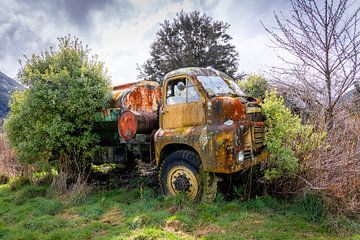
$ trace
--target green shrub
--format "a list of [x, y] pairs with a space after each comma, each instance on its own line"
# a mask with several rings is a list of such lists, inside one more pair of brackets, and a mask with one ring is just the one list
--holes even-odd
[[322, 132], [316, 132], [313, 126], [305, 124], [302, 124], [300, 118], [296, 115], [292, 114], [290, 110], [284, 105], [284, 101], [282, 97], [277, 95], [277, 91], [271, 91], [270, 94], [267, 94], [262, 105], [262, 111], [266, 118], [265, 124], [266, 122], [265, 138], [266, 150], [270, 153], [265, 172], [265, 179], [270, 180], [276, 179], [282, 177], [290, 177], [295, 175], [299, 170], [299, 161], [306, 161], [310, 156], [311, 151], [316, 149], [322, 146], [322, 141], [326, 134]]
[[90, 49], [77, 39], [67, 36], [59, 39], [58, 50], [51, 49], [44, 52], [40, 55], [33, 55], [22, 65], [18, 75], [19, 79], [27, 88], [23, 91], [13, 93], [10, 105], [11, 110], [4, 124], [4, 130], [11, 146], [16, 152], [17, 160], [22, 163], [34, 164], [41, 170], [48, 170], [52, 167], [48, 162], [53, 161], [60, 170], [59, 164], [71, 171], [80, 171], [86, 169], [95, 151], [95, 146], [100, 137], [93, 130], [93, 125], [95, 121], [94, 111], [106, 107], [111, 96], [110, 82], [103, 63], [98, 61], [96, 56], [90, 56]]
[[264, 99], [266, 95], [266, 91], [268, 90], [269, 86], [268, 80], [263, 77], [259, 75], [248, 75], [245, 80], [241, 81], [239, 81], [239, 84], [242, 89], [246, 94], [246, 95], [254, 97], [259, 99], [262, 100]]

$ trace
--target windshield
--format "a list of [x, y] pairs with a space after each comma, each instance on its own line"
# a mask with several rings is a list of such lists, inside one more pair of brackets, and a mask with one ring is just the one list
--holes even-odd
[[226, 80], [229, 84], [231, 88], [235, 91], [238, 96], [245, 96], [244, 92], [242, 90], [238, 84], [233, 80], [226, 79]]
[[201, 82], [203, 86], [210, 96], [232, 95], [240, 95], [238, 96], [244, 95], [241, 90], [239, 86], [232, 80], [225, 80], [222, 78], [218, 76], [197, 76], [197, 79]]

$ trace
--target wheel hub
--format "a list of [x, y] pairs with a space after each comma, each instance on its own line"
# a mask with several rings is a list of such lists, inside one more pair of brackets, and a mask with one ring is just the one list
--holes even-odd
[[176, 178], [174, 182], [175, 189], [178, 191], [188, 191], [190, 187], [190, 185], [191, 185], [189, 180], [185, 175], [181, 175], [177, 177]]
[[193, 172], [188, 168], [185, 166], [174, 166], [169, 172], [167, 178], [167, 186], [169, 187], [169, 191], [172, 196], [174, 196], [180, 193], [181, 192], [186, 192], [186, 193], [191, 199], [195, 199], [195, 198], [198, 193], [200, 187], [199, 186], [199, 182], [194, 172]]

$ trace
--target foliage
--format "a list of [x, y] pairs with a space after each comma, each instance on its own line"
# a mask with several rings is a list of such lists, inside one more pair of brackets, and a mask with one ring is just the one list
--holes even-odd
[[316, 133], [313, 126], [305, 124], [302, 124], [300, 118], [292, 113], [289, 109], [284, 106], [284, 101], [282, 97], [277, 95], [277, 91], [271, 91], [270, 94], [267, 94], [262, 105], [262, 111], [266, 118], [266, 128], [265, 139], [266, 149], [270, 154], [267, 167], [265, 174], [265, 178], [269, 180], [284, 177], [288, 177], [296, 174], [299, 170], [299, 161], [306, 161], [309, 157], [311, 151], [322, 145], [322, 141], [326, 134], [321, 132]]
[[269, 83], [267, 79], [260, 75], [252, 74], [254, 75], [249, 75], [243, 80], [238, 82], [240, 86], [248, 96], [251, 96], [256, 98], [262, 100], [266, 97], [266, 92], [269, 88]]
[[151, 57], [139, 68], [141, 77], [153, 80], [161, 81], [165, 74], [178, 68], [185, 67], [204, 67], [211, 66], [230, 75], [234, 75], [237, 70], [238, 55], [234, 46], [230, 44], [231, 37], [227, 32], [230, 25], [221, 21], [215, 21], [210, 17], [197, 11], [187, 13], [181, 10], [172, 21], [166, 20], [160, 24], [161, 28], [156, 35], [156, 40], [152, 43], [150, 53]]
[[33, 164], [49, 168], [48, 162], [58, 160], [61, 166], [69, 166], [79, 172], [91, 157], [94, 151], [94, 147], [98, 140], [98, 135], [91, 130], [95, 120], [94, 112], [100, 108], [106, 106], [111, 93], [109, 80], [106, 75], [103, 63], [99, 62], [96, 56], [90, 56], [90, 50], [77, 39], [67, 36], [58, 39], [59, 43], [57, 52], [50, 48], [39, 56], [33, 54], [21, 68], [18, 75], [23, 84], [28, 87], [22, 92], [15, 92], [12, 97], [11, 111], [5, 125], [5, 131], [11, 147], [15, 149], [17, 158], [20, 162]]

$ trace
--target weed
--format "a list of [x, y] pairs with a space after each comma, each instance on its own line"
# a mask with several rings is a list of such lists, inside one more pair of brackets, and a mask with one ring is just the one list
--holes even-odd
[[148, 216], [144, 215], [139, 215], [141, 216], [137, 216], [130, 222], [132, 223], [130, 223], [128, 228], [131, 230], [133, 230], [141, 227], [150, 223], [151, 221], [151, 220]]
[[181, 210], [181, 209], [190, 207], [190, 208], [194, 206], [194, 204], [193, 202], [186, 193], [187, 192], [182, 192], [178, 194], [178, 195], [165, 198], [165, 203], [169, 205], [177, 210]]
[[9, 179], [9, 177], [5, 176], [0, 174], [0, 185], [3, 184], [4, 184], [8, 183]]
[[360, 222], [356, 221], [357, 220], [347, 218], [343, 216], [333, 216], [331, 217], [330, 217], [325, 221], [322, 224], [325, 230], [331, 233], [335, 233], [341, 235], [346, 235], [353, 232], [353, 233], [360, 234]]
[[303, 196], [298, 200], [303, 211], [306, 217], [310, 222], [317, 223], [322, 223], [326, 218], [328, 214], [326, 208], [326, 207], [322, 198], [320, 194], [314, 193], [309, 193]]
[[31, 181], [29, 177], [25, 175], [21, 176], [19, 176], [11, 178], [9, 184], [9, 188], [11, 191], [15, 191], [20, 189], [27, 185], [30, 185], [31, 183]]
[[243, 200], [247, 198], [246, 194], [246, 190], [245, 186], [241, 185], [243, 186], [232, 186], [234, 187], [234, 191], [235, 199]]
[[35, 172], [32, 177], [33, 182], [37, 184], [38, 185], [42, 185], [49, 186], [52, 182], [55, 175], [56, 177], [56, 174], [54, 174], [55, 170], [54, 171], [44, 172]]
[[47, 187], [45, 186], [30, 185], [26, 185], [15, 193], [14, 203], [19, 205], [24, 203], [27, 200], [37, 197], [43, 197], [46, 195], [47, 191]]
[[63, 220], [56, 217], [48, 216], [44, 215], [46, 216], [41, 216], [37, 218], [33, 218], [27, 219], [23, 221], [22, 226], [26, 229], [32, 231], [38, 231], [42, 233], [47, 233], [53, 231], [53, 230], [58, 228], [62, 228], [66, 226], [66, 222]]
[[40, 198], [36, 198], [32, 200], [33, 208], [33, 214], [38, 216], [45, 215], [52, 215], [52, 216], [56, 215], [62, 211], [64, 207], [64, 205], [61, 201], [53, 199]]

